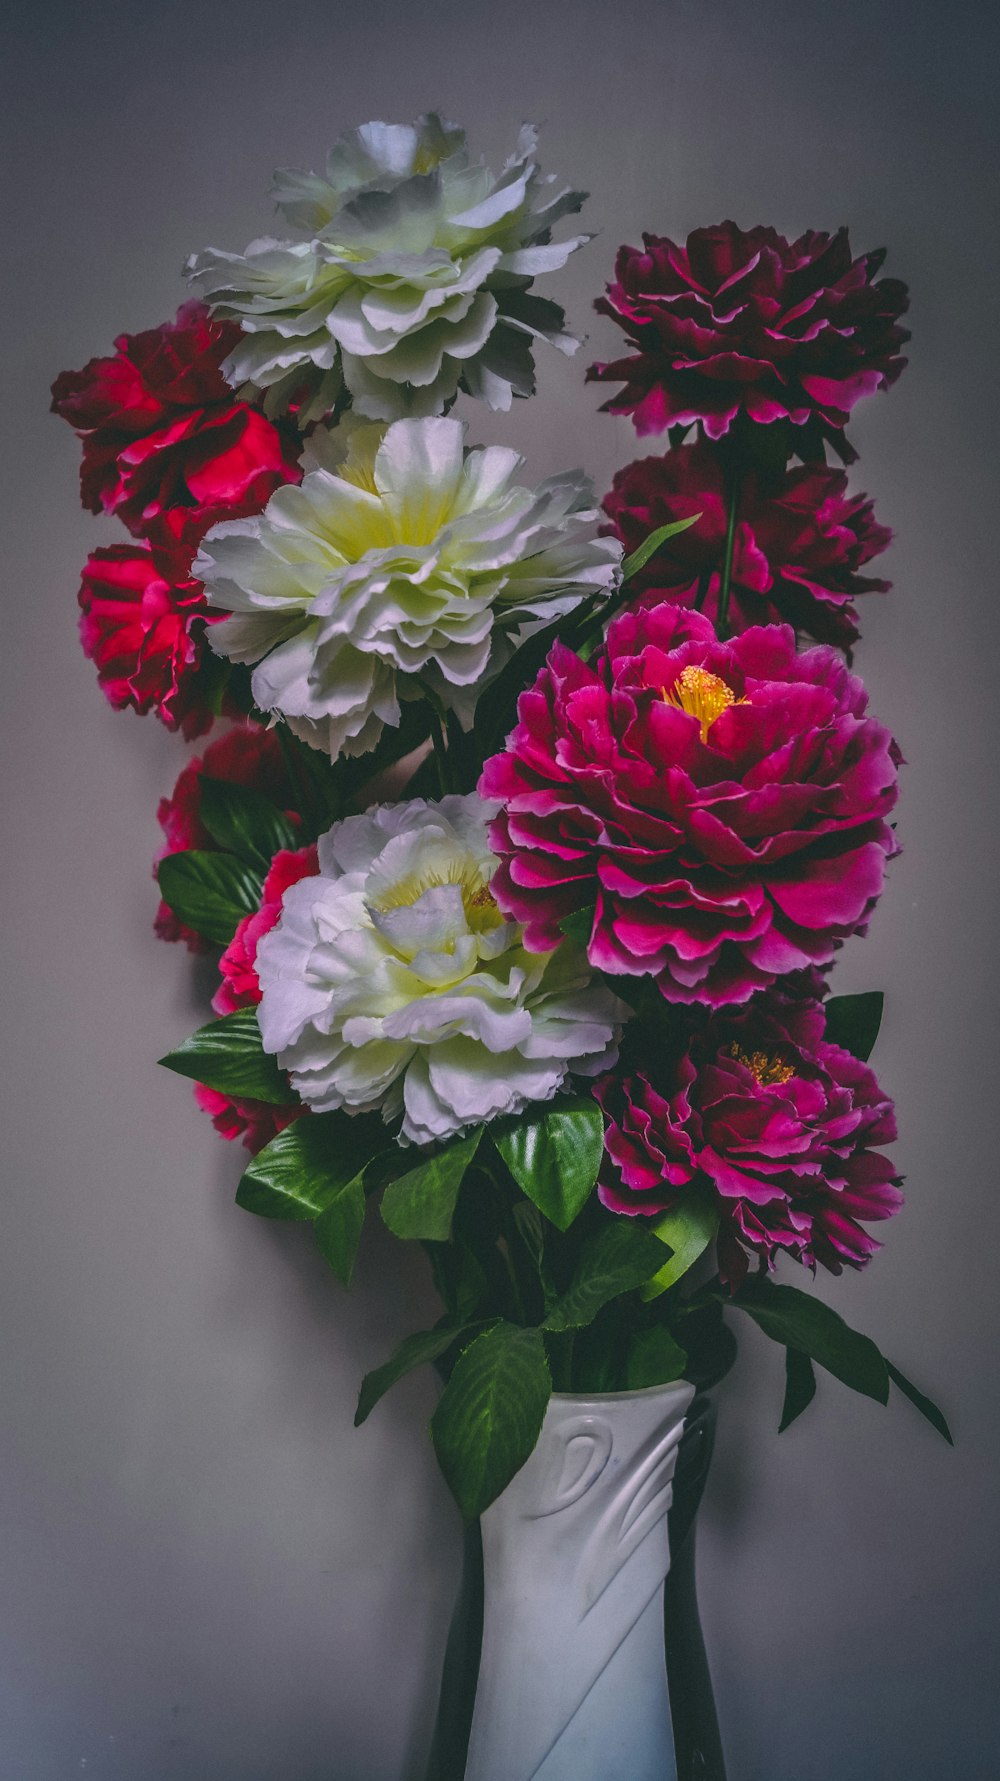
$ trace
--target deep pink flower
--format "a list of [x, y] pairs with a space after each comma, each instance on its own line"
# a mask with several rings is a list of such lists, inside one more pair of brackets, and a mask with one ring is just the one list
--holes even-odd
[[308, 1110], [302, 1104], [275, 1105], [244, 1099], [236, 1099], [197, 1083], [194, 1090], [197, 1103], [211, 1118], [216, 1131], [230, 1142], [240, 1137], [251, 1154], [255, 1155], [279, 1133]]
[[180, 729], [189, 739], [205, 732], [215, 719], [204, 680], [205, 626], [223, 615], [208, 612], [202, 585], [184, 570], [182, 552], [173, 547], [163, 553], [145, 543], [127, 543], [95, 549], [83, 570], [79, 594], [81, 642], [86, 655], [95, 663], [101, 687], [114, 709], [131, 708], [142, 714], [152, 711], [169, 729]]
[[81, 371], [61, 373], [52, 386], [52, 410], [70, 423], [82, 437], [81, 498], [86, 509], [116, 513], [134, 534], [145, 536], [151, 523], [165, 512], [180, 509], [200, 528], [194, 544], [215, 521], [260, 512], [276, 488], [301, 477], [293, 431], [276, 427], [256, 409], [236, 399], [219, 366], [241, 337], [237, 324], [212, 321], [207, 306], [195, 300], [182, 306], [174, 322], [134, 335], [123, 334], [115, 340], [116, 356], [93, 358]]
[[[848, 647], [859, 637], [855, 597], [891, 586], [859, 571], [891, 542], [891, 531], [875, 523], [872, 502], [864, 495], [848, 495], [845, 472], [813, 464], [788, 469], [777, 488], [766, 493], [756, 472], [745, 475], [740, 490], [729, 605], [729, 629], [739, 631], [750, 625], [786, 621], [820, 641]], [[619, 472], [603, 504], [627, 553], [635, 550], [654, 529], [698, 513], [700, 521], [662, 546], [633, 584], [646, 602], [667, 596], [689, 607], [696, 604], [715, 622], [727, 526], [726, 492], [717, 452], [703, 441], [634, 462]]]
[[824, 1038], [825, 1014], [820, 1003], [772, 994], [756, 997], [745, 1009], [693, 1020], [665, 1032], [656, 1059], [637, 1072], [604, 1076], [594, 1090], [606, 1116], [606, 1163], [598, 1194], [613, 1212], [652, 1215], [682, 1203], [685, 1194], [711, 1192], [721, 1217], [719, 1253], [723, 1276], [735, 1285], [747, 1271], [747, 1249], [763, 1257], [771, 1267], [780, 1251], [838, 1274], [845, 1263], [860, 1268], [879, 1246], [862, 1225], [892, 1216], [902, 1204], [897, 1175], [881, 1148], [897, 1136], [893, 1107], [868, 1066]]
[[875, 278], [885, 258], [883, 250], [853, 258], [846, 228], [833, 235], [810, 231], [792, 243], [769, 227], [743, 231], [730, 221], [692, 232], [684, 247], [663, 236], [643, 235], [644, 250], [623, 246], [617, 256], [615, 280], [595, 306], [623, 329], [634, 351], [620, 360], [591, 366], [588, 377], [604, 382], [623, 382], [624, 388], [604, 405], [610, 412], [630, 414], [638, 434], [658, 433], [673, 425], [701, 422], [709, 438], [722, 438], [741, 411], [757, 424], [788, 420], [800, 427], [813, 420], [820, 434], [831, 438], [847, 462], [854, 456], [841, 433], [857, 400], [894, 382], [904, 365], [898, 349], [910, 336], [898, 323], [908, 304], [907, 288], [899, 280]]
[[[160, 800], [156, 816], [165, 836], [165, 845], [157, 855], [155, 864], [168, 853], [195, 850], [212, 850], [216, 844], [200, 820], [202, 774], [236, 784], [253, 786], [297, 821], [294, 792], [277, 733], [247, 720], [236, 725], [207, 746], [202, 755], [192, 757], [179, 775], [172, 794]], [[207, 943], [194, 931], [185, 927], [161, 900], [154, 924], [157, 935], [164, 940], [184, 940], [191, 951], [205, 951]]]
[[223, 982], [213, 997], [212, 1006], [217, 1014], [224, 1015], [246, 1006], [254, 1006], [262, 999], [255, 964], [257, 947], [261, 938], [275, 926], [281, 913], [283, 895], [289, 886], [303, 878], [316, 875], [319, 870], [316, 844], [312, 844], [294, 851], [282, 850], [275, 855], [264, 882], [260, 907], [257, 912], [242, 919], [232, 940], [219, 961]]
[[627, 611], [612, 621], [604, 648], [590, 664], [556, 643], [533, 687], [519, 698], [519, 721], [502, 752], [485, 763], [480, 791], [504, 806], [491, 828], [491, 843], [501, 862], [490, 886], [502, 909], [525, 925], [527, 946], [544, 951], [560, 943], [562, 920], [576, 911], [594, 910], [587, 952], [593, 966], [613, 974], [654, 975], [666, 1000], [715, 1004], [743, 1001], [782, 974], [831, 959], [841, 939], [864, 930], [882, 886], [885, 862], [897, 849], [886, 819], [896, 800], [898, 751], [889, 733], [866, 714], [867, 692], [832, 649], [822, 645], [798, 654], [788, 626], [755, 627], [722, 644], [704, 615], [666, 603]]

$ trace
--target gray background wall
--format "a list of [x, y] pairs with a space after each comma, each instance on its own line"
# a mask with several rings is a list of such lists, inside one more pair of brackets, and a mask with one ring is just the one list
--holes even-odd
[[857, 250], [884, 242], [913, 291], [912, 365], [892, 394], [859, 412], [860, 481], [899, 536], [890, 561], [897, 592], [866, 607], [859, 664], [909, 760], [900, 822], [906, 845], [869, 938], [843, 957], [841, 989], [886, 985], [889, 1011], [875, 1062], [898, 1100], [910, 1204], [867, 1274], [819, 1288], [948, 1406], [959, 1444], [951, 1454], [902, 1401], [885, 1411], [824, 1380], [811, 1413], [779, 1441], [780, 1357], [752, 1334], [722, 1396], [721, 1442], [702, 1526], [701, 1593], [733, 1781], [985, 1781], [1000, 1770], [995, 1708], [996, 1219], [995, 1106], [997, 240], [993, 199], [996, 32], [986, 5], [802, 0], [596, 0], [406, 5], [397, 0], [82, 5], [40, 0], [8, 11], [4, 373], [2, 719], [5, 726], [2, 1298], [3, 1455], [0, 1471], [0, 1778], [9, 1781], [413, 1781], [420, 1775], [458, 1563], [458, 1523], [424, 1438], [432, 1383], [415, 1378], [355, 1434], [350, 1425], [358, 1377], [431, 1312], [420, 1263], [373, 1231], [354, 1292], [345, 1298], [301, 1232], [254, 1221], [232, 1205], [238, 1161], [155, 1059], [202, 1017], [204, 993], [186, 956], [151, 937], [156, 800], [180, 770], [184, 748], [155, 724], [109, 711], [76, 644], [74, 592], [85, 552], [116, 534], [75, 507], [76, 443], [46, 411], [51, 376], [173, 311], [184, 252], [207, 243], [238, 247], [267, 226], [271, 166], [315, 163], [335, 134], [372, 116], [406, 119], [435, 103], [469, 126], [476, 148], [502, 159], [523, 116], [542, 120], [544, 164], [589, 187], [596, 240], [553, 284], [592, 343], [576, 363], [544, 357], [538, 399], [503, 420], [476, 413], [473, 436], [517, 441], [537, 476], [582, 459], [601, 487], [635, 451], [628, 424], [599, 416], [581, 365], [611, 345], [611, 329], [588, 314], [620, 240], [734, 216], [795, 230], [849, 223]]

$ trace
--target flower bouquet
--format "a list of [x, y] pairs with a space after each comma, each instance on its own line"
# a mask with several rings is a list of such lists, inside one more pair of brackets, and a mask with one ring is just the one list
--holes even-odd
[[[709, 1387], [731, 1366], [741, 1316], [786, 1348], [785, 1429], [815, 1395], [814, 1364], [881, 1403], [895, 1386], [949, 1439], [942, 1413], [835, 1310], [776, 1272], [781, 1259], [814, 1271], [864, 1267], [879, 1245], [870, 1228], [899, 1211], [892, 1105], [869, 1066], [882, 995], [831, 995], [828, 976], [843, 940], [865, 932], [893, 855], [899, 752], [850, 666], [862, 598], [889, 585], [868, 570], [891, 536], [848, 482], [850, 411], [901, 373], [906, 288], [836, 235], [717, 226], [624, 248], [599, 309], [624, 332], [624, 356], [587, 374], [615, 388], [604, 405], [668, 447], [621, 470], [602, 506], [575, 469], [532, 486], [516, 451], [472, 442], [452, 407], [461, 395], [500, 410], [533, 393], [535, 343], [575, 351], [560, 308], [533, 287], [589, 238], [557, 233], [585, 197], [542, 174], [528, 127], [498, 177], [468, 157], [463, 132], [432, 114], [407, 127], [372, 123], [339, 140], [321, 171], [275, 175], [284, 237], [191, 257], [194, 301], [53, 385], [53, 408], [80, 433], [84, 506], [118, 516], [129, 536], [90, 555], [80, 586], [81, 638], [108, 699], [206, 742], [160, 805], [158, 935], [219, 957], [213, 1019], [161, 1061], [188, 1079], [220, 1133], [251, 1151], [236, 1200], [260, 1217], [311, 1222], [322, 1254], [347, 1287], [368, 1214], [425, 1250], [443, 1311], [362, 1381], [357, 1421], [410, 1369], [433, 1362], [444, 1384], [430, 1429], [441, 1468], [468, 1523], [482, 1519], [488, 1563], [530, 1564], [547, 1607], [536, 1646], [487, 1608], [469, 1776], [608, 1775], [579, 1730], [664, 1579], [673, 1472]], [[617, 1553], [574, 1610], [570, 1585], [546, 1592], [545, 1528], [587, 1503]], [[645, 1776], [660, 1734], [647, 1724], [628, 1776]], [[558, 1630], [561, 1679], [539, 1662]]]

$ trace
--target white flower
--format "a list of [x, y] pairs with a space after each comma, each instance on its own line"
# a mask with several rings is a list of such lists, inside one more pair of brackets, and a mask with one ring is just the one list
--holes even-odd
[[344, 378], [356, 412], [374, 420], [440, 414], [462, 388], [500, 410], [534, 389], [533, 340], [540, 337], [571, 353], [579, 342], [564, 332], [561, 308], [528, 292], [534, 276], [561, 267], [587, 235], [552, 243], [550, 230], [561, 217], [579, 209], [586, 194], [554, 187], [535, 162], [536, 130], [526, 125], [499, 177], [468, 159], [464, 133], [431, 114], [406, 127], [373, 122], [340, 139], [327, 158], [325, 175], [288, 170], [276, 173], [274, 189], [280, 211], [310, 238], [301, 241], [255, 240], [242, 255], [211, 249], [190, 258], [187, 269], [219, 316], [238, 320], [245, 335], [223, 367], [234, 386], [249, 383], [266, 391], [268, 413], [308, 390], [311, 398], [297, 410], [303, 423], [329, 410]]
[[251, 682], [258, 708], [283, 716], [299, 737], [331, 753], [359, 754], [375, 746], [384, 724], [399, 724], [399, 694], [415, 693], [414, 676], [467, 720], [478, 683], [509, 651], [512, 632], [570, 611], [588, 594], [612, 591], [621, 551], [617, 541], [597, 537], [593, 490], [580, 471], [557, 476], [530, 490], [514, 483], [523, 459], [505, 447], [463, 449], [464, 426], [454, 419], [397, 421], [387, 430], [368, 424], [313, 435], [310, 457], [332, 463], [348, 442], [340, 466], [310, 470], [299, 487], [283, 486], [260, 516], [221, 524], [209, 531], [193, 568], [211, 602], [234, 615], [208, 628], [213, 649], [237, 662], [257, 664]]
[[286, 891], [279, 924], [259, 942], [256, 963], [262, 994], [258, 1015], [265, 1049], [277, 1056], [300, 1096], [313, 1110], [381, 1111], [387, 1123], [402, 1114], [400, 1142], [426, 1144], [556, 1095], [572, 1071], [592, 1076], [616, 1061], [618, 1027], [629, 1011], [592, 973], [583, 951], [569, 941], [545, 954], [526, 952], [519, 925], [505, 921], [488, 887], [497, 862], [489, 850], [486, 824], [499, 807], [473, 795], [384, 806], [337, 823], [319, 842], [320, 875], [298, 881]]

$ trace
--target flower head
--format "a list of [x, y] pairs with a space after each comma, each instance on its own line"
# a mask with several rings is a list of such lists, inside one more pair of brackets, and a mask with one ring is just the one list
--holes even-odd
[[277, 1105], [230, 1096], [201, 1084], [196, 1084], [194, 1091], [196, 1101], [200, 1108], [210, 1116], [215, 1130], [230, 1142], [240, 1137], [248, 1151], [254, 1156], [277, 1135], [306, 1111], [300, 1104]]
[[334, 468], [308, 472], [300, 488], [279, 490], [261, 517], [219, 525], [209, 535], [195, 564], [210, 600], [233, 614], [213, 628], [212, 647], [236, 661], [257, 664], [251, 684], [257, 706], [283, 716], [300, 738], [331, 753], [361, 754], [374, 746], [385, 724], [399, 724], [399, 697], [418, 676], [449, 707], [468, 711], [477, 686], [518, 627], [569, 611], [587, 594], [612, 588], [621, 549], [614, 540], [597, 538], [591, 487], [579, 472], [550, 479], [532, 491], [514, 482], [523, 459], [505, 447], [463, 449], [464, 427], [456, 420], [439, 418], [337, 429], [327, 437], [326, 458], [347, 438], [347, 456]]
[[216, 1014], [223, 1015], [260, 1003], [261, 993], [256, 968], [256, 952], [260, 941], [276, 924], [280, 916], [284, 893], [294, 882], [318, 874], [319, 866], [316, 845], [312, 844], [295, 850], [280, 850], [274, 857], [264, 881], [259, 909], [239, 922], [233, 938], [220, 958], [220, 970], [223, 981], [211, 1001]]
[[235, 400], [219, 366], [239, 341], [239, 328], [212, 320], [205, 304], [190, 301], [179, 310], [175, 321], [138, 334], [118, 336], [115, 356], [92, 359], [81, 371], [62, 373], [52, 386], [52, 410], [76, 428], [82, 439], [81, 495], [85, 508], [117, 514], [134, 534], [146, 536], [153, 521], [179, 510], [194, 529], [189, 538], [192, 546], [214, 520], [259, 511], [275, 488], [300, 476], [293, 439], [247, 403]]
[[243, 331], [225, 363], [231, 382], [265, 389], [269, 411], [302, 399], [300, 419], [317, 419], [332, 406], [343, 379], [358, 414], [381, 420], [442, 413], [461, 388], [500, 409], [534, 390], [533, 340], [542, 338], [571, 353], [578, 343], [564, 332], [562, 310], [528, 291], [535, 275], [561, 267], [585, 235], [553, 243], [550, 232], [560, 218], [579, 209], [585, 194], [554, 188], [551, 176], [542, 176], [535, 158], [536, 132], [526, 125], [499, 177], [469, 160], [463, 132], [430, 114], [405, 127], [372, 122], [338, 140], [322, 174], [287, 170], [276, 173], [274, 190], [279, 209], [305, 240], [254, 240], [243, 255], [211, 249], [190, 259], [188, 271], [210, 300], [215, 314], [238, 321]]
[[556, 946], [562, 920], [576, 910], [594, 910], [587, 956], [593, 965], [610, 973], [652, 974], [668, 1001], [717, 1004], [742, 1001], [783, 973], [830, 960], [842, 938], [864, 930], [896, 844], [885, 819], [896, 801], [898, 752], [888, 732], [866, 715], [866, 690], [828, 646], [796, 653], [794, 634], [788, 626], [755, 627], [722, 644], [704, 615], [669, 603], [627, 611], [611, 622], [604, 650], [589, 665], [561, 644], [554, 647], [534, 686], [519, 700], [519, 721], [502, 752], [486, 763], [479, 789], [504, 804], [490, 831], [501, 861], [493, 891], [505, 913], [524, 924], [529, 947]]
[[643, 235], [644, 249], [620, 248], [614, 281], [595, 307], [622, 327], [633, 350], [629, 357], [592, 366], [587, 375], [602, 382], [623, 382], [624, 388], [604, 405], [610, 412], [629, 414], [640, 435], [700, 421], [710, 439], [721, 439], [741, 413], [757, 424], [786, 420], [801, 428], [812, 421], [819, 434], [830, 438], [846, 462], [855, 456], [842, 431], [857, 400], [894, 382], [905, 364], [898, 351], [910, 334], [899, 325], [909, 301], [904, 283], [875, 277], [885, 257], [882, 250], [852, 258], [847, 231], [806, 233], [793, 242], [764, 226], [744, 231], [730, 221], [692, 232], [684, 247], [666, 237]]
[[[860, 571], [891, 542], [892, 533], [874, 521], [872, 502], [865, 495], [848, 495], [845, 472], [811, 463], [788, 470], [776, 488], [766, 487], [752, 470], [741, 483], [730, 592], [729, 621], [733, 631], [755, 624], [785, 621], [820, 641], [848, 647], [859, 637], [855, 598], [866, 593], [886, 591], [890, 584]], [[726, 494], [723, 471], [715, 451], [704, 441], [634, 462], [618, 472], [603, 504], [626, 551], [634, 551], [653, 530], [680, 519], [699, 514], [698, 522], [663, 545], [633, 583], [645, 603], [669, 598], [700, 609], [715, 622], [727, 525]]]
[[478, 1123], [553, 1097], [574, 1071], [591, 1076], [615, 1061], [617, 1024], [628, 1011], [592, 975], [580, 950], [568, 944], [549, 956], [527, 953], [518, 925], [504, 919], [490, 891], [495, 862], [487, 843], [486, 824], [491, 811], [474, 795], [384, 806], [337, 823], [319, 842], [319, 873], [286, 889], [280, 922], [257, 943], [256, 966], [262, 995], [257, 1014], [266, 1051], [275, 1053], [301, 1098], [314, 1110], [381, 1111], [387, 1122], [402, 1117], [401, 1142], [435, 1142]]
[[636, 1071], [605, 1076], [595, 1090], [606, 1116], [607, 1163], [598, 1193], [613, 1211], [652, 1215], [682, 1203], [686, 1194], [710, 1192], [720, 1215], [720, 1260], [725, 1276], [735, 1283], [746, 1273], [748, 1249], [772, 1265], [780, 1252], [839, 1274], [845, 1264], [860, 1268], [879, 1246], [862, 1226], [892, 1216], [902, 1204], [897, 1175], [881, 1148], [897, 1136], [893, 1108], [868, 1066], [824, 1037], [825, 1015], [820, 1003], [771, 993], [754, 998], [746, 1008], [673, 1029], [656, 1059]]

